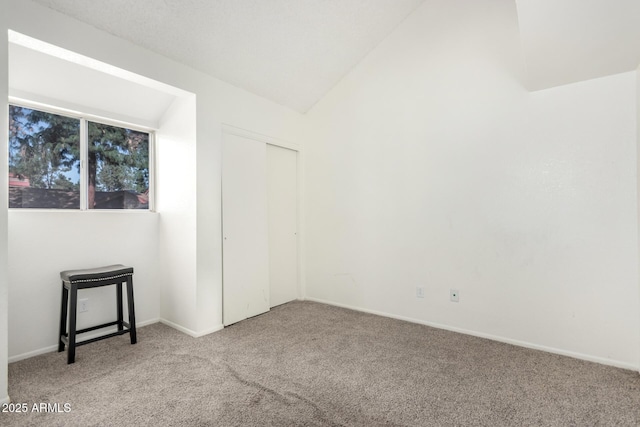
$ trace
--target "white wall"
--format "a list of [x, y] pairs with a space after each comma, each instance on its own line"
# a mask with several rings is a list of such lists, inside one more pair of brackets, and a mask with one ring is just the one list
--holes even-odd
[[[308, 114], [311, 124], [306, 152], [306, 276], [307, 298], [320, 300], [631, 368], [638, 366], [639, 349], [636, 194], [636, 73], [622, 74], [535, 93], [525, 92], [514, 1], [435, 0], [426, 2], [364, 60]], [[449, 289], [460, 290], [460, 303], [449, 302]], [[425, 287], [426, 298], [416, 299], [416, 285]]]
[[[20, 358], [48, 350], [57, 349], [57, 338], [60, 312], [61, 284], [59, 273], [63, 270], [118, 264], [134, 266], [134, 294], [136, 305], [136, 321], [141, 324], [157, 321], [159, 317], [159, 295], [157, 288], [159, 273], [157, 267], [158, 253], [158, 214], [146, 212], [82, 212], [11, 210], [9, 214], [9, 323], [10, 327], [9, 340], [10, 357]], [[106, 287], [79, 291], [79, 298], [89, 298], [89, 312], [78, 314], [78, 327], [81, 328], [116, 320], [115, 287]]]
[[[7, 242], [8, 224], [7, 212], [8, 194], [8, 181], [5, 173], [0, 173], [0, 403], [6, 403], [9, 399], [7, 390], [8, 386], [7, 370], [8, 352], [8, 275], [7, 271], [8, 261], [8, 246]], [[8, 95], [8, 43], [6, 27], [8, 14], [6, 2], [0, 1], [0, 39], [0, 99], [6, 99]], [[8, 165], [8, 132], [0, 132], [0, 164]], [[8, 129], [8, 106], [4, 103], [0, 103], [0, 129]]]
[[196, 295], [197, 291], [196, 268], [196, 204], [196, 171], [193, 166], [196, 161], [196, 136], [195, 132], [196, 110], [195, 96], [178, 98], [164, 116], [157, 134], [157, 175], [156, 208], [161, 212], [159, 234], [159, 256], [157, 266], [160, 273], [161, 297], [161, 318], [171, 325], [179, 325], [193, 334], [197, 329]]
[[[59, 295], [53, 293], [44, 313], [34, 313], [29, 307], [37, 290], [59, 291], [58, 272], [66, 267], [82, 267], [76, 260], [89, 264], [113, 262], [131, 263], [136, 269], [135, 279], [137, 321], [151, 321], [158, 316], [187, 332], [199, 335], [218, 329], [222, 323], [220, 215], [220, 141], [223, 123], [289, 141], [299, 142], [305, 119], [299, 114], [148, 51], [29, 1], [9, 0], [9, 20], [0, 30], [4, 33], [9, 29], [191, 93], [176, 102], [160, 123], [159, 142], [168, 141], [166, 146], [159, 147], [158, 181], [169, 186], [169, 191], [159, 190], [158, 214], [140, 213], [74, 213], [10, 212], [11, 232], [9, 239], [11, 277], [20, 277], [25, 263], [17, 254], [28, 246], [29, 239], [33, 239], [44, 248], [36, 248], [39, 262], [30, 264], [29, 280], [12, 282], [8, 300], [21, 322], [10, 322], [10, 355], [32, 354], [55, 345], [57, 332], [51, 333], [43, 323], [58, 313]], [[45, 249], [54, 247], [57, 242], [49, 239], [64, 238], [68, 235], [53, 227], [70, 230], [70, 235], [86, 244], [84, 253], [71, 249], [70, 257], [60, 252], [49, 259]], [[141, 235], [141, 239], [127, 248], [118, 243], [119, 237]], [[88, 236], [97, 230], [108, 244], [101, 246], [88, 242]], [[176, 130], [176, 121], [186, 114], [189, 126]], [[177, 189], [167, 183], [188, 181]]]
[[[639, 233], [638, 244], [640, 249], [640, 172], [638, 169], [638, 165], [640, 165], [640, 65], [636, 71], [636, 118], [637, 116], [636, 125], [636, 137], [637, 141], [636, 146], [636, 188], [637, 192], [636, 199], [636, 208], [638, 216], [638, 228], [639, 226], [638, 235]], [[638, 321], [638, 341], [640, 341], [640, 309], [637, 313]], [[639, 353], [638, 370], [640, 373], [640, 355]], [[639, 278], [638, 294], [640, 295], [640, 276]], [[640, 269], [640, 250], [638, 252], [639, 256], [638, 263]]]
[[94, 115], [156, 129], [159, 120], [174, 100], [177, 91], [169, 88], [162, 89], [162, 85], [146, 82], [139, 76], [132, 76], [128, 79], [122, 70], [114, 70], [106, 64], [99, 64], [89, 59], [67, 51], [58, 53], [55, 48], [25, 36], [13, 33], [9, 37], [11, 42], [9, 46], [9, 86], [10, 96]]

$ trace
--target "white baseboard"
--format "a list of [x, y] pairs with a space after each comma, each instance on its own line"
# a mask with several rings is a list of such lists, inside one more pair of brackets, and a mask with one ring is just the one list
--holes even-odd
[[214, 333], [224, 329], [224, 325], [220, 324], [213, 327], [203, 331], [199, 332], [196, 337], [200, 337]]
[[[176, 324], [165, 319], [157, 318], [137, 323], [136, 327], [139, 328], [160, 322], [164, 324], [191, 336], [197, 338], [216, 332], [224, 328], [222, 324], [221, 324], [200, 332], [196, 332]], [[56, 344], [27, 352], [8, 357], [8, 363], [11, 363], [48, 353], [57, 351], [58, 345]], [[117, 328], [112, 328], [89, 334], [83, 335], [83, 339], [90, 339], [110, 332], [114, 332]]]
[[[56, 345], [49, 346], [9, 357], [8, 359], [8, 363], [11, 363], [26, 359], [51, 352], [57, 351], [59, 345], [55, 344]], [[82, 335], [82, 339], [90, 339], [107, 333], [116, 331], [116, 327], [109, 329], [105, 329], [100, 332], [95, 332], [90, 334]], [[161, 320], [158, 318], [140, 322], [136, 324], [136, 329], [142, 327], [159, 322]]]
[[26, 359], [58, 350], [58, 344], [42, 348], [28, 352], [8, 357], [8, 363], [11, 363]]
[[221, 324], [213, 327], [203, 331], [197, 332], [184, 327], [165, 319], [160, 319], [160, 322], [170, 327], [193, 337], [198, 338], [221, 330], [225, 327]]
[[366, 309], [358, 307], [315, 298], [307, 297], [306, 300], [348, 309], [400, 320], [424, 325], [436, 328], [478, 337], [513, 345], [532, 349], [574, 358], [629, 370], [640, 372], [640, 367], [629, 363], [575, 352], [560, 349], [512, 339], [485, 333], [450, 326], [426, 321], [374, 310]]

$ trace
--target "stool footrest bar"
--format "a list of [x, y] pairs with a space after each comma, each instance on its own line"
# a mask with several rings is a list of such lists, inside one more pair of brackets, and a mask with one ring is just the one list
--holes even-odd
[[77, 331], [76, 334], [80, 334], [111, 326], [117, 325], [119, 321], [112, 321], [114, 322], [110, 322], [103, 324], [87, 328], [80, 330]]
[[[95, 342], [104, 339], [125, 334], [130, 333], [130, 329], [129, 325], [125, 322], [125, 327], [123, 330], [119, 331], [93, 338], [81, 341], [77, 341], [75, 345], [79, 346], [86, 343]], [[63, 335], [59, 338], [65, 345], [69, 345], [68, 335]], [[79, 331], [78, 330], [77, 334], [83, 333], [91, 330], [98, 329], [96, 328], [88, 328], [87, 330]], [[111, 326], [118, 323], [117, 322], [111, 323], [106, 326]]]
[[118, 331], [108, 334], [78, 342], [76, 342], [76, 346], [80, 346], [82, 345], [91, 343], [121, 335], [131, 332], [127, 328], [126, 330]]

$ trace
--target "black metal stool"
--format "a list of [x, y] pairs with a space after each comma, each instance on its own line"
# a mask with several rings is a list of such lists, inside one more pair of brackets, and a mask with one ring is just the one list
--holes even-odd
[[[68, 347], [67, 364], [74, 363], [76, 347], [82, 345], [128, 333], [132, 344], [137, 343], [135, 320], [133, 289], [133, 268], [118, 264], [99, 268], [62, 271], [60, 275], [62, 282], [62, 296], [58, 353], [64, 351], [66, 344]], [[77, 307], [77, 290], [104, 286], [116, 284], [117, 300], [117, 320], [103, 324], [76, 331]], [[115, 325], [117, 325], [117, 331], [109, 334], [79, 342], [76, 341], [76, 335]], [[122, 285], [125, 281], [127, 283], [128, 323], [123, 320], [123, 304]], [[68, 305], [70, 305], [69, 320], [69, 331], [67, 334], [67, 321]]]

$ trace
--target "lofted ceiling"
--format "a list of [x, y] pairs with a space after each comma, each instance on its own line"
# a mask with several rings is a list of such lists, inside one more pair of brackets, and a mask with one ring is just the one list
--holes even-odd
[[35, 0], [39, 3], [158, 53], [303, 113], [309, 109], [424, 0]]
[[[372, 49], [418, 7], [437, 7], [438, 2], [427, 0], [34, 0], [39, 3], [242, 88], [303, 113], [307, 111], [320, 99]], [[523, 54], [528, 69], [529, 89], [536, 90], [636, 69], [640, 61], [640, 0], [490, 0], [516, 2]]]
[[536, 90], [634, 70], [640, 65], [640, 0], [516, 0], [522, 48], [528, 71], [529, 89]]

